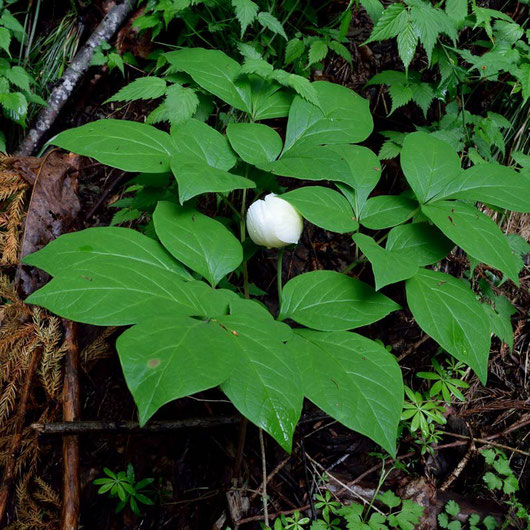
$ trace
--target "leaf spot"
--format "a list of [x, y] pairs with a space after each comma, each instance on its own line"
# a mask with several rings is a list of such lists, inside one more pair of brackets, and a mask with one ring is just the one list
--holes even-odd
[[147, 363], [147, 365], [148, 367], [153, 369], [159, 366], [161, 363], [160, 359], [156, 359], [150, 359]]

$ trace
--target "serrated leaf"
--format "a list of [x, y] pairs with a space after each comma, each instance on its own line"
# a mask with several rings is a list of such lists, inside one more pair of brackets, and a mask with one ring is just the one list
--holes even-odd
[[398, 53], [406, 70], [407, 70], [414, 56], [418, 42], [418, 38], [414, 30], [413, 25], [409, 22], [397, 36]]
[[248, 26], [255, 20], [259, 10], [259, 6], [251, 0], [231, 0], [232, 5], [235, 9], [236, 16], [241, 26], [241, 30], [240, 37], [242, 38]]
[[166, 82], [164, 79], [157, 77], [148, 76], [144, 77], [141, 77], [128, 84], [106, 101], [106, 103], [116, 101], [130, 101], [152, 99], [156, 99], [164, 95], [166, 90]]
[[290, 318], [301, 324], [311, 328], [323, 331], [336, 331], [347, 330], [369, 324], [381, 319], [391, 312], [400, 309], [398, 305], [388, 298], [374, 291], [372, 287], [356, 279], [337, 272], [331, 271], [318, 270], [300, 275], [290, 280], [284, 287], [281, 300], [280, 319]]
[[261, 163], [274, 161], [279, 155], [282, 149], [283, 145], [281, 137], [275, 130], [268, 126], [263, 124], [249, 123], [230, 123], [227, 128], [227, 136], [233, 148], [244, 161], [250, 164], [256, 165]]
[[451, 241], [444, 236], [436, 227], [425, 223], [411, 223], [404, 225], [398, 226], [389, 231], [385, 249], [392, 251], [407, 251], [419, 266], [431, 265], [439, 261], [449, 254], [454, 245]]
[[377, 496], [377, 500], [381, 502], [390, 509], [395, 508], [401, 505], [401, 498], [394, 494], [391, 490], [387, 490], [386, 492], [382, 493]]
[[274, 70], [273, 66], [262, 58], [254, 58], [246, 59], [241, 69], [241, 74], [255, 74], [266, 79], [270, 78]]
[[378, 154], [378, 158], [382, 160], [386, 160], [396, 158], [401, 152], [401, 145], [396, 143], [391, 140], [386, 140], [382, 145], [380, 149]]
[[323, 81], [318, 81], [311, 84], [317, 92], [319, 106], [314, 105], [299, 97], [295, 97], [290, 109], [287, 127], [284, 153], [296, 148], [328, 144], [361, 142], [366, 139], [373, 129], [373, 123], [369, 109], [368, 102], [346, 87]]
[[483, 384], [486, 384], [490, 341], [490, 326], [489, 321], [480, 304], [476, 299], [474, 294], [462, 281], [444, 273], [421, 269], [418, 273], [406, 282], [406, 290], [409, 307], [419, 326], [445, 349], [449, 353], [472, 368], [478, 376]]
[[402, 194], [398, 196], [386, 195], [377, 196], [369, 199], [364, 206], [360, 222], [365, 227], [376, 230], [393, 227], [410, 219], [419, 208], [418, 202]]
[[323, 60], [327, 56], [328, 52], [328, 46], [325, 40], [317, 39], [312, 42], [309, 48], [308, 56], [309, 62], [309, 66], [310, 66]]
[[303, 77], [296, 74], [289, 74], [288, 81], [288, 86], [292, 88], [297, 94], [310, 103], [314, 105], [319, 105], [319, 101], [318, 92], [313, 84], [307, 79]]
[[19, 66], [14, 66], [5, 71], [5, 76], [10, 82], [12, 84], [25, 91], [30, 92], [33, 79], [25, 69]]
[[413, 95], [412, 98], [415, 103], [421, 108], [425, 117], [430, 106], [434, 98], [434, 93], [433, 89], [430, 84], [426, 83], [412, 83], [411, 87]]
[[328, 44], [330, 49], [345, 60], [352, 66], [353, 57], [351, 53], [348, 48], [344, 45], [337, 41], [332, 41]]
[[237, 161], [226, 137], [208, 125], [196, 119], [191, 119], [181, 124], [171, 128], [171, 139], [173, 143], [173, 154], [178, 154], [189, 158], [190, 161], [202, 161], [213, 167], [227, 171], [234, 167]]
[[418, 265], [416, 261], [407, 251], [390, 251], [383, 248], [378, 245], [373, 238], [363, 234], [358, 233], [353, 236], [353, 240], [358, 246], [371, 264], [375, 280], [376, 290], [379, 290], [385, 286], [410, 278], [416, 274], [418, 270]]
[[487, 472], [483, 477], [483, 481], [486, 483], [487, 487], [491, 490], [501, 489], [503, 485], [503, 483], [502, 479], [493, 473], [491, 472]]
[[305, 45], [302, 40], [297, 38], [292, 38], [294, 39], [289, 40], [286, 46], [285, 53], [285, 65], [290, 64], [302, 56], [305, 50]]
[[241, 67], [238, 63], [219, 50], [209, 50], [201, 48], [186, 48], [171, 52], [165, 55], [173, 68], [179, 71], [183, 71], [192, 77], [194, 81], [203, 88], [237, 109], [250, 113], [252, 112], [250, 87], [247, 81], [240, 79]]
[[361, 5], [363, 6], [372, 22], [374, 25], [377, 24], [383, 13], [385, 9], [382, 3], [378, 0], [361, 0]]
[[263, 27], [268, 29], [274, 33], [278, 34], [288, 41], [288, 38], [282, 24], [275, 16], [270, 13], [266, 12], [260, 12], [257, 16], [258, 21]]
[[23, 40], [26, 34], [23, 27], [20, 23], [5, 7], [0, 18], [0, 25], [9, 30], [18, 41], [22, 43]]
[[395, 454], [396, 434], [403, 403], [403, 386], [401, 372], [395, 359], [379, 344], [357, 334], [348, 332], [321, 332], [301, 329], [296, 331], [290, 343], [296, 353], [304, 394], [322, 410], [348, 427], [367, 436], [380, 445], [391, 454]]
[[170, 136], [166, 133], [146, 124], [123, 120], [105, 119], [64, 131], [51, 139], [48, 143], [81, 155], [92, 157], [102, 163], [126, 171], [154, 173], [164, 173], [170, 170], [169, 162], [171, 153], [174, 149]]
[[448, 183], [445, 189], [436, 196], [436, 200], [452, 198], [485, 202], [492, 205], [523, 213], [530, 212], [530, 175], [518, 172], [510, 168], [494, 163], [484, 163], [470, 168], [459, 174], [457, 178]]
[[6, 115], [11, 119], [20, 123], [25, 119], [28, 108], [28, 103], [26, 97], [20, 92], [12, 92], [8, 93], [0, 94], [0, 103], [2, 106]]
[[312, 223], [322, 228], [339, 233], [353, 232], [358, 228], [358, 224], [354, 219], [354, 215], [351, 207], [347, 200], [339, 193], [331, 189], [318, 186], [305, 186], [281, 195], [282, 198], [292, 204], [301, 214], [306, 219]]
[[473, 206], [457, 201], [439, 201], [431, 204], [422, 206], [422, 212], [451, 240], [474, 258], [501, 271], [518, 285], [518, 268], [516, 260], [509, 246], [507, 239], [493, 220]]
[[455, 501], [451, 500], [450, 500], [446, 503], [445, 507], [445, 511], [450, 515], [453, 517], [457, 517], [459, 515], [460, 511], [460, 506]]
[[173, 126], [181, 124], [189, 120], [194, 115], [198, 108], [199, 104], [199, 99], [194, 89], [175, 84], [168, 87], [166, 91], [166, 96], [162, 104], [149, 115], [146, 121], [149, 123], [157, 123], [163, 121], [169, 121]]
[[8, 55], [11, 56], [9, 49], [11, 41], [11, 32], [7, 29], [3, 27], [0, 27], [0, 49], [2, 49], [7, 52]]
[[398, 35], [402, 31], [404, 30], [408, 20], [408, 14], [405, 6], [399, 3], [393, 3], [387, 7], [382, 15], [377, 22], [373, 29], [370, 37], [367, 42], [379, 41], [389, 39]]
[[190, 160], [187, 155], [178, 154], [173, 156], [171, 160], [171, 168], [178, 184], [178, 188], [179, 200], [181, 204], [190, 199], [200, 194], [216, 192], [219, 193], [227, 193], [236, 189], [255, 188], [255, 183], [248, 179], [208, 165], [201, 161]]
[[284, 324], [275, 321], [269, 313], [255, 302], [239, 300], [231, 305], [231, 315], [215, 317], [227, 330], [236, 364], [230, 377], [220, 386], [239, 411], [255, 424], [270, 434], [287, 452], [291, 451], [293, 433], [301, 413], [303, 398], [300, 375], [294, 368], [292, 350], [285, 343], [291, 336], [291, 329]]
[[468, 0], [446, 0], [445, 6], [445, 10], [448, 16], [453, 22], [457, 28], [461, 27], [468, 13]]
[[217, 221], [190, 208], [184, 208], [170, 202], [159, 202], [153, 216], [156, 233], [162, 243], [173, 256], [209, 281], [213, 287], [226, 275], [234, 270], [241, 264], [243, 257], [241, 244], [229, 230]]
[[402, 84], [393, 84], [389, 86], [388, 91], [391, 98], [392, 104], [390, 115], [397, 109], [405, 105], [411, 101], [413, 96], [412, 90], [409, 86]]
[[423, 203], [434, 197], [461, 173], [460, 159], [455, 149], [447, 143], [423, 132], [415, 132], [407, 135], [404, 140], [400, 158], [403, 171], [408, 182], [419, 201]]
[[172, 315], [158, 315], [128, 329], [118, 339], [116, 344], [126, 381], [138, 408], [140, 425], [144, 425], [159, 408], [170, 401], [217, 386], [226, 380], [232, 371], [235, 360], [228, 332], [220, 327], [216, 322], [200, 320]]

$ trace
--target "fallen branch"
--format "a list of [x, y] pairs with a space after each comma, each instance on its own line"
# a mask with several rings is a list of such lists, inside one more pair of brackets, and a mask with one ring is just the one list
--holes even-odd
[[236, 416], [232, 417], [202, 418], [195, 418], [173, 421], [156, 421], [150, 422], [141, 428], [138, 422], [130, 421], [78, 421], [46, 423], [34, 423], [30, 426], [41, 435], [57, 435], [88, 434], [99, 433], [112, 435], [129, 434], [146, 434], [172, 432], [178, 430], [194, 428], [208, 428], [236, 424], [240, 422], [240, 418]]
[[[80, 508], [80, 463], [78, 437], [74, 435], [68, 435], [63, 437], [63, 495], [61, 525], [61, 530], [77, 530]], [[65, 321], [66, 334], [65, 339], [68, 346], [65, 365], [63, 396], [63, 420], [71, 422], [79, 419], [81, 410], [80, 399], [79, 372], [80, 361], [76, 330], [76, 324], [70, 321]]]
[[103, 19], [86, 43], [74, 58], [57, 87], [55, 87], [47, 101], [47, 107], [42, 110], [35, 125], [29, 132], [20, 145], [17, 154], [19, 155], [28, 156], [34, 153], [38, 147], [43, 137], [53, 124], [59, 113], [71, 95], [91, 63], [95, 48], [112, 37], [132, 10], [133, 6], [133, 0], [125, 0], [121, 4], [114, 6]]

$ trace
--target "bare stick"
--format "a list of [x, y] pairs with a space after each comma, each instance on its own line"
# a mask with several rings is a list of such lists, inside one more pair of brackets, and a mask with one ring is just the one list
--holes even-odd
[[[77, 530], [80, 507], [80, 466], [78, 437], [74, 435], [68, 435], [63, 437], [63, 495], [61, 525], [61, 530]], [[65, 338], [68, 348], [66, 357], [63, 394], [63, 420], [72, 422], [79, 419], [81, 410], [80, 401], [79, 370], [80, 363], [77, 336], [77, 327], [75, 323], [68, 321], [64, 321], [66, 332]]]
[[262, 497], [264, 512], [264, 519], [265, 527], [269, 528], [268, 502], [267, 495], [267, 479], [266, 458], [264, 442], [263, 431], [262, 429], [259, 429], [259, 439], [261, 452], [262, 462], [262, 472], [263, 478], [261, 495]]
[[83, 47], [77, 54], [64, 74], [60, 83], [52, 92], [47, 102], [47, 106], [41, 112], [34, 127], [29, 132], [20, 145], [17, 154], [24, 156], [28, 156], [34, 153], [38, 147], [43, 137], [53, 124], [59, 113], [68, 100], [89, 66], [93, 56], [95, 48], [103, 42], [107, 42], [122, 24], [133, 8], [133, 0], [125, 0], [121, 4], [114, 6], [106, 15]]
[[0, 524], [1, 526], [7, 510], [7, 508], [11, 489], [15, 480], [16, 470], [16, 464], [22, 441], [22, 435], [32, 382], [38, 366], [41, 356], [41, 348], [36, 348], [33, 352], [27, 372], [16, 414], [14, 430], [9, 451], [9, 458], [4, 469], [0, 491]]
[[97, 433], [113, 435], [128, 434], [146, 434], [172, 432], [178, 430], [194, 428], [208, 428], [220, 426], [236, 424], [240, 421], [240, 417], [230, 417], [207, 418], [192, 418], [183, 420], [171, 421], [153, 421], [140, 428], [139, 422], [131, 421], [80, 421], [45, 423], [35, 423], [30, 426], [43, 435], [49, 435], [90, 434]]

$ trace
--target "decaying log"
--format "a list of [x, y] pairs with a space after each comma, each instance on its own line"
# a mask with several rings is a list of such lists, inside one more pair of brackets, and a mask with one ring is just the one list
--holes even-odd
[[68, 100], [91, 63], [95, 48], [112, 37], [123, 23], [132, 10], [134, 2], [130, 0], [124, 0], [123, 2], [113, 7], [103, 19], [86, 43], [74, 58], [58, 85], [52, 92], [47, 102], [47, 106], [40, 113], [36, 123], [21, 143], [17, 152], [18, 155], [29, 156], [36, 151], [43, 137], [51, 127], [64, 105]]

